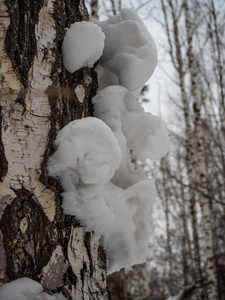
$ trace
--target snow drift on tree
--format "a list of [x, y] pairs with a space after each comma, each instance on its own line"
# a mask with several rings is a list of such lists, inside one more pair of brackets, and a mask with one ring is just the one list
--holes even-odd
[[[71, 122], [58, 133], [55, 143], [55, 152], [48, 160], [48, 174], [61, 181], [64, 192], [62, 193], [63, 199], [62, 207], [65, 214], [74, 215], [82, 224], [87, 231], [94, 231], [97, 238], [101, 239], [102, 243], [107, 254], [108, 266], [108, 274], [118, 270], [123, 267], [127, 267], [144, 262], [146, 258], [149, 240], [152, 228], [151, 210], [156, 198], [156, 191], [153, 179], [147, 178], [143, 171], [135, 169], [130, 156], [132, 150], [139, 159], [153, 158], [158, 160], [168, 152], [168, 135], [165, 127], [161, 120], [157, 117], [145, 112], [134, 95], [138, 95], [144, 84], [152, 74], [157, 62], [157, 53], [155, 45], [150, 35], [138, 16], [129, 9], [124, 9], [120, 15], [110, 17], [108, 21], [96, 24], [91, 23], [75, 24], [68, 30], [63, 43], [63, 58], [66, 69], [72, 72], [82, 66], [92, 66], [100, 56], [100, 67], [98, 71], [100, 75], [100, 92], [93, 98], [94, 116]], [[95, 51], [90, 51], [83, 40], [90, 40], [90, 27]], [[79, 48], [80, 54], [75, 54], [77, 50], [76, 40], [82, 38]], [[78, 27], [82, 32], [82, 36], [79, 32]], [[83, 61], [80, 55], [86, 58]], [[103, 50], [104, 35], [105, 43]]]

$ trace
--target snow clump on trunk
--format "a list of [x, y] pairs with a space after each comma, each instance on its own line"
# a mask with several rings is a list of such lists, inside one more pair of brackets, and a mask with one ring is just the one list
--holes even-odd
[[[168, 152], [168, 135], [164, 124], [158, 117], [145, 112], [136, 99], [145, 83], [153, 73], [157, 63], [157, 53], [155, 44], [146, 28], [137, 14], [128, 9], [124, 9], [119, 15], [110, 17], [108, 21], [92, 23], [84, 22], [76, 23], [68, 30], [63, 43], [63, 59], [65, 68], [72, 73], [82, 66], [92, 66], [100, 57], [100, 63], [98, 70], [100, 88], [98, 94], [93, 98], [94, 116], [73, 121], [67, 125], [58, 133], [55, 143], [55, 151], [48, 161], [48, 174], [60, 180], [64, 191], [62, 207], [65, 214], [74, 215], [82, 224], [87, 231], [94, 231], [96, 236], [100, 239], [107, 254], [108, 268], [108, 274], [145, 261], [152, 228], [152, 222], [151, 211], [156, 198], [156, 192], [154, 180], [146, 176], [142, 170], [137, 170], [131, 160], [131, 150], [138, 159], [160, 159]], [[94, 41], [90, 47], [90, 40]]]
[[120, 14], [111, 17], [107, 20], [103, 22], [98, 21], [93, 19], [93, 21], [101, 27], [105, 35], [105, 45], [103, 53], [100, 59], [99, 66], [97, 67], [100, 90], [107, 86], [117, 84], [121, 85], [125, 87], [137, 97], [139, 95], [146, 81], [150, 78], [153, 73], [158, 61], [156, 45], [151, 35], [137, 14], [129, 9], [123, 9]]
[[71, 25], [67, 31], [63, 41], [62, 47], [63, 55], [63, 62], [66, 70], [72, 73], [76, 71], [85, 66], [92, 68], [93, 66], [103, 53], [105, 36], [100, 27], [91, 22], [83, 21], [81, 22], [77, 22]]

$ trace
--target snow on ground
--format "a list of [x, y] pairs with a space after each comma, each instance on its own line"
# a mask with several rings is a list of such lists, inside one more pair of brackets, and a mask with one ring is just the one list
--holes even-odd
[[50, 295], [44, 292], [43, 291], [43, 287], [37, 282], [29, 278], [20, 278], [18, 279], [13, 281], [9, 283], [4, 284], [0, 289], [0, 299], [3, 300], [66, 300], [66, 299], [62, 294], [58, 294]]

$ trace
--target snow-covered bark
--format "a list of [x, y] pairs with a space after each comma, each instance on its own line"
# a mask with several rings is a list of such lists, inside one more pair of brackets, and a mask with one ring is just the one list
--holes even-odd
[[46, 162], [52, 151], [52, 145], [58, 131], [70, 121], [90, 115], [92, 111], [91, 98], [95, 95], [97, 87], [97, 80], [94, 69], [83, 68], [71, 75], [63, 68], [61, 46], [65, 33], [64, 29], [74, 22], [88, 19], [88, 15], [83, 1], [43, 0], [34, 2], [30, 0], [16, 1], [1, 1], [0, 40], [0, 55], [1, 59], [0, 82], [1, 87], [0, 98], [0, 209], [1, 224], [0, 239], [0, 279], [3, 284], [21, 277], [27, 277], [40, 282], [44, 289], [50, 293], [61, 292], [68, 299], [109, 299], [106, 281], [106, 264], [105, 255], [99, 242], [94, 239], [91, 233], [87, 233], [74, 218], [63, 214], [60, 206], [61, 202], [61, 185], [55, 180], [47, 176]]

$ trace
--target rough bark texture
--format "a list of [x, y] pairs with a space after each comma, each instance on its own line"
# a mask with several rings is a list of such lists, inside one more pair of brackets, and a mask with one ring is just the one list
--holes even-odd
[[[40, 282], [45, 290], [51, 294], [61, 291], [67, 299], [109, 299], [106, 281], [106, 259], [105, 254], [99, 242], [95, 240], [92, 233], [85, 233], [80, 224], [72, 217], [63, 215], [60, 205], [62, 200], [60, 194], [62, 190], [60, 183], [47, 175], [46, 162], [53, 149], [53, 142], [58, 131], [72, 120], [88, 116], [92, 114], [91, 100], [97, 89], [97, 78], [94, 69], [83, 68], [72, 74], [68, 73], [63, 67], [61, 47], [66, 28], [73, 22], [89, 19], [83, 0], [41, 0], [37, 1], [25, 0], [8, 0], [0, 2], [1, 9], [0, 32], [0, 53], [1, 59], [0, 82], [1, 87], [0, 98], [0, 238], [0, 280], [2, 284], [21, 277], [28, 277]], [[83, 88], [82, 96], [78, 93]]]

